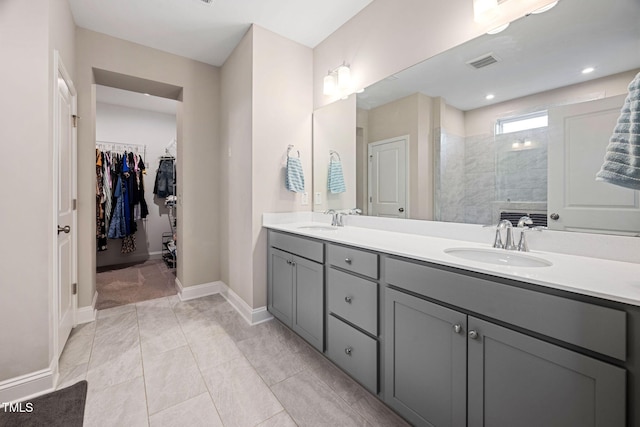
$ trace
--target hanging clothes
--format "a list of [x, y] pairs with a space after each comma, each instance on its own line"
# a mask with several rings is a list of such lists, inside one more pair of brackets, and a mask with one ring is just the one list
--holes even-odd
[[96, 149], [96, 227], [97, 251], [103, 251], [107, 249], [106, 223], [104, 205], [105, 197], [105, 193], [103, 173], [103, 153], [98, 149]]
[[170, 195], [174, 195], [173, 188], [173, 184], [175, 183], [174, 174], [174, 158], [161, 158], [156, 175], [155, 183], [153, 193], [157, 195], [160, 198], [165, 198]]

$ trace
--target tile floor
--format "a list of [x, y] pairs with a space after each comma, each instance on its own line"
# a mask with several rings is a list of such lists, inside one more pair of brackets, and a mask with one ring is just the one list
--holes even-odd
[[83, 379], [89, 381], [85, 413], [85, 427], [126, 426], [243, 426], [407, 426], [405, 422], [296, 335], [276, 320], [250, 326], [220, 294], [194, 300], [182, 302], [175, 295], [99, 311], [97, 321], [74, 328], [61, 357], [59, 389]]

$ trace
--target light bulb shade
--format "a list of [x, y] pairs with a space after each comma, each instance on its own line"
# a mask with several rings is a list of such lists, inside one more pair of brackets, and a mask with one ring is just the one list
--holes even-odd
[[350, 69], [347, 65], [343, 65], [338, 67], [337, 71], [338, 79], [338, 90], [343, 91], [349, 90], [351, 85], [351, 80]]
[[495, 18], [498, 10], [498, 0], [473, 0], [474, 14], [474, 21], [481, 23], [490, 21]]
[[337, 85], [336, 84], [336, 80], [334, 75], [332, 74], [328, 74], [328, 75], [324, 77], [323, 84], [323, 94], [327, 96], [330, 96], [335, 94]]

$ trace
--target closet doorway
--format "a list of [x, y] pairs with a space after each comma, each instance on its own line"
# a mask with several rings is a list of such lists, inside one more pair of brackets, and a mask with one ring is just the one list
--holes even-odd
[[96, 85], [96, 287], [98, 295], [96, 306], [98, 310], [176, 294], [175, 282], [177, 261], [176, 246], [176, 193], [175, 168], [177, 152], [177, 135], [176, 117], [177, 101], [105, 86]]

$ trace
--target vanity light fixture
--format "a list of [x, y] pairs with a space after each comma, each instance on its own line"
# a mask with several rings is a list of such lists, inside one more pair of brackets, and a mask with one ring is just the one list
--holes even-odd
[[543, 13], [551, 9], [557, 5], [559, 1], [555, 1], [547, 5], [533, 11], [532, 14], [538, 14]]
[[323, 84], [323, 94], [327, 96], [340, 96], [340, 98], [345, 99], [353, 92], [350, 69], [349, 65], [344, 63], [333, 70], [329, 70], [328, 74], [324, 77]]
[[506, 24], [499, 26], [491, 30], [487, 31], [487, 33], [485, 34], [493, 35], [497, 34], [503, 31], [507, 28], [509, 27], [510, 23], [506, 23]]
[[596, 69], [593, 67], [587, 67], [582, 70], [582, 74], [587, 74], [591, 73]]

